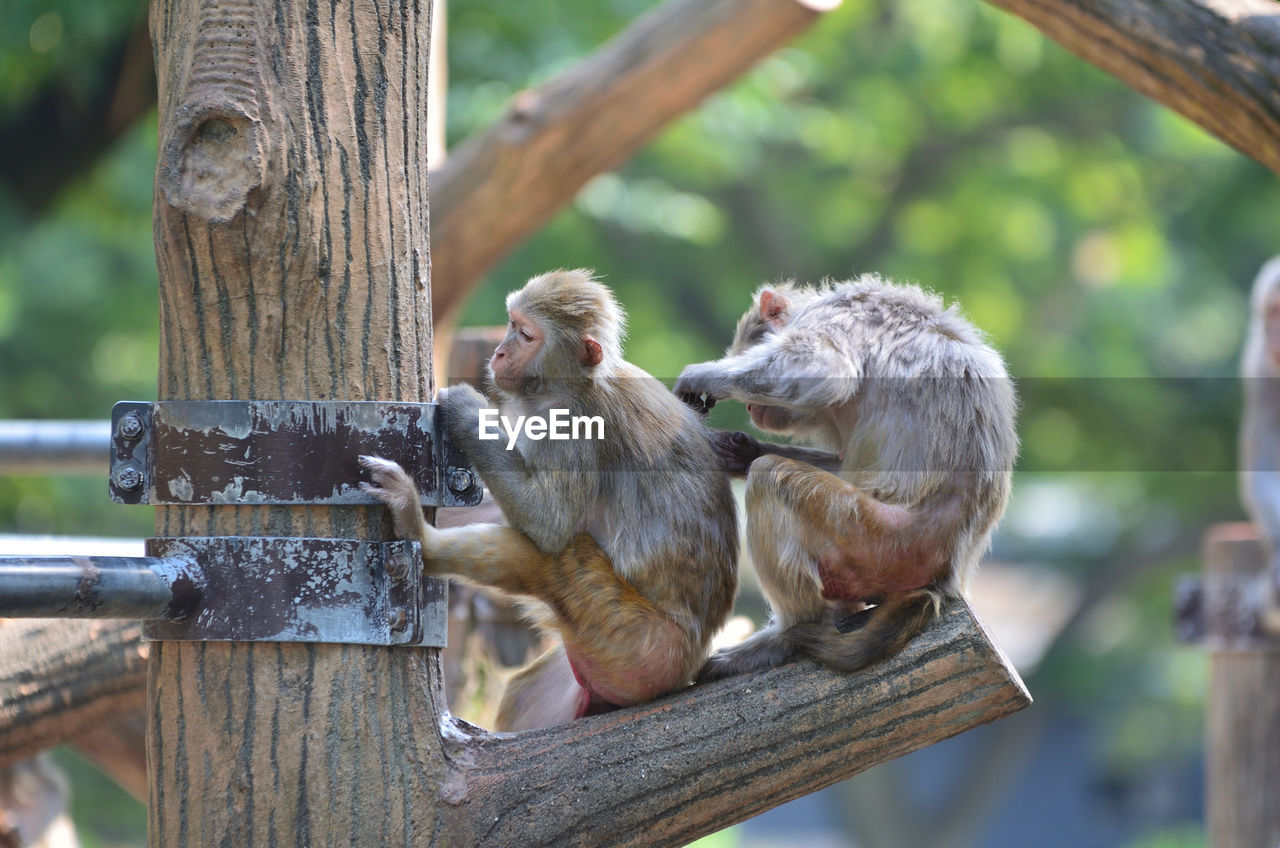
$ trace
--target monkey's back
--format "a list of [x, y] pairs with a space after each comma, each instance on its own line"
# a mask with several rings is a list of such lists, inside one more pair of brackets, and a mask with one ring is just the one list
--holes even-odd
[[975, 566], [1006, 503], [1018, 444], [1015, 426], [1016, 396], [1001, 357], [957, 310], [916, 286], [890, 283], [872, 274], [835, 285], [804, 303], [792, 318], [791, 331], [811, 333], [839, 349], [854, 372], [857, 387], [851, 404], [855, 414], [844, 449], [843, 477], [887, 502], [916, 506], [936, 493], [964, 490], [965, 527], [953, 556], [960, 580]]
[[736, 590], [738, 545], [736, 509], [728, 481], [696, 416], [656, 379], [632, 364], [623, 362], [615, 377], [597, 387], [599, 403], [589, 404], [605, 414], [605, 439], [595, 444], [597, 467], [608, 470], [594, 475], [589, 484], [597, 488], [596, 504], [613, 504], [609, 513], [593, 509], [583, 518], [583, 526], [610, 555], [618, 572], [632, 580], [640, 591], [666, 609], [688, 608], [701, 637], [709, 638], [728, 616]]

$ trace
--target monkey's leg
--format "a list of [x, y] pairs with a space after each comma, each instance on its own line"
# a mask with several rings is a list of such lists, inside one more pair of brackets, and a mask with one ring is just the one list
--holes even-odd
[[[859, 667], [889, 648], [893, 622], [900, 620], [908, 639], [935, 613], [941, 596], [928, 588], [945, 568], [945, 556], [932, 531], [922, 533], [908, 508], [882, 503], [860, 489], [821, 469], [775, 455], [764, 455], [753, 463], [746, 484], [748, 543], [756, 572], [774, 615], [771, 625], [746, 641], [711, 658], [698, 677], [703, 681], [778, 665], [804, 651], [837, 668]], [[889, 596], [875, 615], [869, 615], [861, 632], [841, 634], [832, 626], [832, 608], [855, 611], [863, 600]]]
[[584, 713], [590, 701], [590, 695], [578, 682], [566, 656], [563, 645], [557, 645], [540, 656], [513, 676], [504, 689], [494, 728], [500, 731], [516, 731], [542, 728], [568, 722]]
[[672, 617], [616, 572], [608, 555], [588, 534], [581, 534], [559, 555], [557, 572], [538, 596], [553, 609], [565, 644], [566, 653], [576, 676], [596, 699], [614, 705], [642, 703], [689, 682], [701, 658], [702, 648]]
[[[699, 683], [774, 667], [796, 658], [798, 651], [794, 644], [782, 636], [785, 631], [798, 623], [824, 620], [827, 608], [812, 537], [813, 528], [800, 515], [806, 508], [815, 509], [817, 503], [798, 503], [791, 497], [782, 495], [772, 469], [780, 457], [765, 454], [755, 460], [748, 473], [746, 492], [746, 527], [748, 548], [757, 577], [772, 612], [770, 624], [741, 643], [718, 652], [705, 663], [698, 676]], [[846, 485], [832, 474], [825, 475], [841, 487]], [[826, 474], [810, 466], [792, 464], [819, 474]]]
[[431, 532], [432, 542], [423, 554], [429, 570], [449, 573], [513, 594], [531, 596], [546, 603], [554, 613], [574, 675], [591, 694], [614, 706], [643, 702], [687, 682], [700, 657], [701, 647], [667, 614], [615, 571], [611, 559], [588, 534], [579, 534], [565, 550], [553, 555], [544, 554], [524, 535], [508, 527], [496, 525], [474, 525]]

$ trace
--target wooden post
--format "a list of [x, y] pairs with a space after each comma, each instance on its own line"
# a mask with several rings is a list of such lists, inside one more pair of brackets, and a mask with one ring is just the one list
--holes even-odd
[[1207, 811], [1209, 843], [1217, 848], [1250, 848], [1280, 845], [1280, 641], [1263, 633], [1257, 614], [1266, 601], [1267, 563], [1254, 526], [1245, 524], [1227, 524], [1211, 528], [1206, 538], [1204, 557], [1205, 579], [1199, 604], [1205, 639], [1210, 651], [1210, 678], [1207, 708]]
[[[431, 392], [426, 127], [430, 0], [308, 3], [289, 0], [152, 0], [151, 19], [159, 95], [159, 146], [154, 217], [160, 288], [160, 399], [430, 400]], [[443, 710], [437, 650], [311, 644], [171, 642], [152, 645], [148, 683], [149, 839], [152, 846], [221, 845], [265, 846], [426, 844], [435, 824], [419, 815], [413, 797], [444, 782], [444, 761], [436, 728]], [[157, 536], [387, 537], [382, 508], [195, 506], [157, 508]]]

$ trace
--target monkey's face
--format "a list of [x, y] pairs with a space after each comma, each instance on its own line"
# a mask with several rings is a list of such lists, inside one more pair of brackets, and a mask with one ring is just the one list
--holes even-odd
[[490, 361], [490, 369], [493, 381], [501, 390], [519, 393], [526, 377], [536, 370], [533, 366], [546, 341], [545, 333], [538, 323], [518, 309], [510, 309], [509, 322], [505, 337], [497, 347]]

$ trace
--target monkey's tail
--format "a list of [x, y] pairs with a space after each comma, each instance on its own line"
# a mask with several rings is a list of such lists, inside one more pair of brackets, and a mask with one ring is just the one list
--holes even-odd
[[708, 659], [696, 677], [696, 682], [704, 683], [723, 678], [772, 668], [794, 659], [799, 655], [795, 646], [783, 637], [784, 633], [774, 625], [770, 625], [739, 644], [719, 651]]
[[808, 655], [820, 663], [836, 670], [846, 672], [856, 671], [898, 652], [940, 615], [946, 593], [940, 584], [936, 583], [919, 589], [888, 595], [882, 603], [838, 622], [827, 620], [801, 622], [787, 628], [780, 635], [796, 652]]

